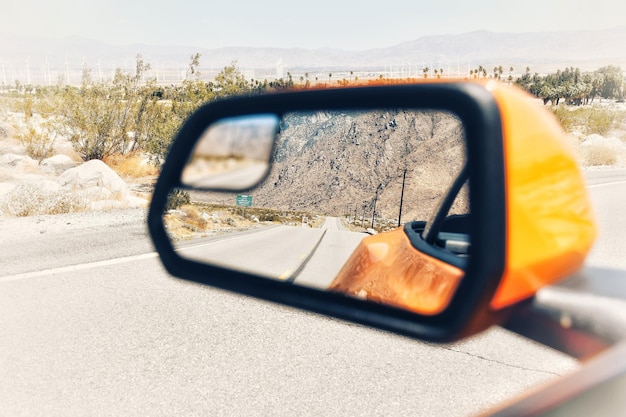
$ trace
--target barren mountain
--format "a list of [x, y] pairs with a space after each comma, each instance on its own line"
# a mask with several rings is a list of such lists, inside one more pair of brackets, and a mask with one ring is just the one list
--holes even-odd
[[[426, 219], [441, 195], [461, 168], [465, 157], [464, 134], [459, 120], [452, 114], [430, 111], [392, 110], [375, 112], [326, 112], [290, 114], [284, 119], [275, 151], [275, 161], [267, 180], [253, 192], [255, 205], [285, 209], [305, 210], [332, 215], [341, 215], [350, 210], [360, 215], [364, 210], [370, 213], [377, 195], [376, 212], [383, 217], [397, 219], [405, 169], [406, 177], [403, 204], [403, 219]], [[467, 210], [463, 202], [457, 211]]]

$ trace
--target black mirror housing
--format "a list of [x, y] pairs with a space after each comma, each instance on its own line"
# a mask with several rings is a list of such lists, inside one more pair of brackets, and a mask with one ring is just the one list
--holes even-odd
[[[206, 104], [192, 115], [177, 134], [156, 185], [148, 217], [149, 230], [155, 246], [167, 271], [179, 278], [311, 311], [429, 341], [450, 342], [476, 333], [499, 321], [505, 310], [496, 314], [489, 305], [504, 273], [506, 257], [506, 225], [505, 168], [501, 114], [495, 98], [484, 85], [465, 82], [446, 82], [409, 85], [377, 86], [321, 90], [306, 90], [257, 96], [231, 98]], [[298, 286], [245, 272], [184, 258], [177, 252], [168, 237], [163, 218], [171, 190], [187, 187], [181, 181], [181, 175], [198, 140], [208, 128], [221, 120], [256, 115], [281, 115], [296, 111], [340, 110], [361, 111], [398, 108], [416, 110], [433, 110], [454, 113], [462, 123], [465, 133], [471, 214], [470, 234], [472, 250], [464, 276], [446, 308], [436, 314], [422, 314], [388, 305], [346, 296], [340, 293]]]

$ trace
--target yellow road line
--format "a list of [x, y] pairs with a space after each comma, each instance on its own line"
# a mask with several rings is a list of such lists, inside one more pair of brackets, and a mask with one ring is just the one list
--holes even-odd
[[286, 271], [277, 278], [280, 280], [284, 280], [288, 279], [291, 275], [292, 274], [292, 270], [288, 270]]

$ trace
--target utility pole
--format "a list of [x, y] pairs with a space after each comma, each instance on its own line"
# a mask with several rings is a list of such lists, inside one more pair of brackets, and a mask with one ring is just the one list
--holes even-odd
[[364, 220], [365, 210], [367, 206], [366, 202], [363, 202], [362, 208], [363, 208], [362, 216], [361, 221], [361, 227], [364, 228]]
[[402, 183], [401, 194], [399, 209], [398, 223], [398, 227], [400, 227], [401, 223], [402, 208], [403, 202], [403, 197], [405, 185], [406, 173], [407, 172], [406, 167], [404, 170]]
[[371, 228], [374, 229], [374, 218], [376, 210], [376, 204], [378, 196], [378, 193], [380, 189], [382, 186], [382, 184], [378, 184], [380, 185], [377, 187], [374, 201], [373, 206], [373, 211], [372, 215]]

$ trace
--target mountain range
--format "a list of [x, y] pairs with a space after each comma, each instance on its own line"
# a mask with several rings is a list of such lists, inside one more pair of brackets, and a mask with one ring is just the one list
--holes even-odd
[[207, 78], [236, 60], [238, 67], [252, 78], [276, 78], [290, 72], [296, 76], [308, 72], [313, 76], [328, 76], [327, 71], [358, 72], [364, 77], [393, 73], [404, 76], [420, 76], [424, 67], [444, 70], [444, 74], [466, 76], [469, 70], [482, 65], [490, 71], [495, 66], [503, 66], [506, 74], [512, 66], [516, 74], [523, 72], [528, 65], [534, 71], [550, 71], [571, 66], [579, 67], [583, 70], [594, 70], [601, 66], [612, 64], [626, 67], [626, 26], [606, 30], [516, 33], [504, 33], [480, 31], [451, 35], [428, 36], [383, 48], [362, 50], [246, 47], [205, 48], [200, 45], [183, 45], [177, 46], [136, 44], [114, 45], [77, 37], [51, 39], [12, 35], [0, 32], [0, 82], [13, 82], [13, 79], [43, 78], [50, 82], [60, 75], [75, 79], [80, 77], [83, 66], [88, 66], [98, 76], [108, 76], [118, 67], [132, 72], [137, 54], [152, 65], [153, 75], [175, 72], [174, 78], [182, 78], [193, 54], [201, 53], [200, 70]]

